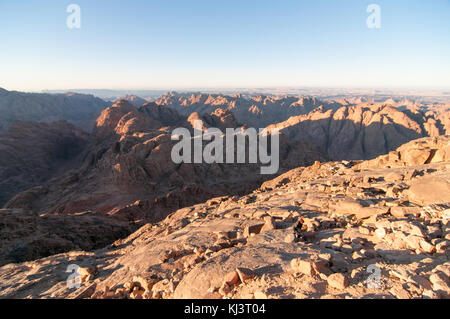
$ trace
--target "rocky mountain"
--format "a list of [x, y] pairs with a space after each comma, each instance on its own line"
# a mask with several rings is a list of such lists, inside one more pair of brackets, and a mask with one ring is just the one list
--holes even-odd
[[[160, 221], [169, 213], [179, 208], [203, 201], [212, 197], [227, 194], [242, 194], [256, 188], [269, 177], [260, 174], [260, 164], [174, 164], [171, 158], [171, 151], [175, 142], [170, 139], [174, 128], [183, 127], [192, 129], [192, 123], [172, 109], [153, 103], [148, 103], [137, 109], [125, 100], [121, 101], [103, 111], [97, 120], [96, 126], [82, 155], [82, 162], [79, 167], [42, 185], [19, 194], [10, 200], [4, 207], [11, 209], [21, 208], [54, 215], [66, 215], [89, 211], [111, 216], [124, 221]], [[319, 160], [327, 160], [324, 156], [308, 143], [299, 142], [291, 143], [285, 139], [281, 143], [280, 154], [281, 172]], [[217, 110], [211, 114], [201, 117], [207, 125], [221, 125], [234, 127], [237, 123], [232, 114], [226, 111]]]
[[[265, 183], [259, 188], [244, 196], [229, 196], [214, 198], [203, 203], [178, 210], [162, 221], [147, 224], [125, 239], [119, 240], [108, 247], [90, 252], [76, 251], [55, 255], [38, 260], [0, 267], [0, 296], [11, 298], [39, 298], [160, 299], [177, 298], [210, 299], [323, 298], [327, 299], [356, 298], [402, 299], [421, 298], [448, 298], [450, 293], [449, 243], [450, 191], [450, 136], [414, 140], [393, 152], [370, 161], [347, 161], [320, 163], [307, 167], [299, 167]], [[72, 263], [81, 267], [78, 272], [82, 285], [79, 289], [69, 289], [66, 282], [69, 274], [65, 272]], [[0, 213], [10, 215], [14, 212], [7, 210]]]
[[298, 141], [311, 143], [330, 158], [337, 160], [357, 160], [370, 159], [394, 150], [401, 145], [415, 139], [428, 136], [438, 136], [444, 134], [450, 134], [450, 105], [441, 104], [437, 105], [425, 105], [407, 100], [398, 101], [388, 100], [381, 103], [370, 103], [357, 100], [321, 100], [311, 97], [276, 97], [260, 96], [244, 97], [240, 94], [229, 96], [217, 94], [188, 94], [168, 93], [157, 100], [157, 104], [166, 106], [174, 109], [181, 114], [194, 118], [220, 110], [226, 110], [234, 115], [238, 123], [249, 127], [279, 129], [293, 142]]
[[14, 121], [44, 122], [48, 123], [63, 120], [65, 120], [86, 131], [92, 130], [95, 120], [103, 109], [111, 104], [93, 96], [73, 93], [55, 94], [25, 93], [0, 89], [0, 131], [6, 131]]
[[396, 108], [386, 104], [372, 104], [364, 103], [353, 106], [346, 106], [333, 110], [320, 107], [305, 115], [291, 117], [286, 121], [269, 126], [269, 129], [277, 129], [284, 133], [293, 141], [305, 141], [310, 142], [334, 160], [352, 160], [371, 159], [387, 153], [412, 140], [428, 136], [434, 137], [445, 134], [450, 134], [450, 107], [403, 109]]
[[201, 115], [206, 114], [210, 114], [219, 109], [225, 109], [231, 111], [238, 122], [244, 124], [249, 127], [259, 128], [263, 128], [271, 124], [278, 123], [286, 120], [293, 116], [306, 114], [321, 106], [329, 109], [333, 109], [343, 105], [333, 102], [321, 101], [313, 97], [304, 97], [300, 98], [291, 96], [281, 97], [276, 96], [272, 97], [260, 95], [246, 98], [240, 94], [230, 95], [232, 96], [217, 94], [181, 94], [171, 92], [157, 99], [156, 103], [177, 110], [181, 115], [188, 116], [195, 112]]
[[119, 99], [118, 100], [118, 101], [122, 100], [126, 100], [127, 101], [134, 106], [138, 108], [142, 106], [147, 103], [148, 103], [148, 101], [138, 96], [134, 95], [127, 95]]

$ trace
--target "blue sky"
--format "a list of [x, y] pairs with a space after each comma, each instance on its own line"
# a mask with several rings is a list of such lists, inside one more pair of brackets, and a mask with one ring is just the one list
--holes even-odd
[[[0, 87], [20, 90], [104, 88], [117, 89], [146, 89], [270, 87], [371, 87], [450, 88], [450, 0], [389, 0], [385, 1], [343, 0], [151, 0], [19, 0], [0, 0]], [[81, 29], [70, 29], [66, 27], [67, 7], [71, 2], [81, 6]], [[365, 11], [371, 2], [381, 6], [381, 29], [370, 29], [365, 25], [369, 14]]]

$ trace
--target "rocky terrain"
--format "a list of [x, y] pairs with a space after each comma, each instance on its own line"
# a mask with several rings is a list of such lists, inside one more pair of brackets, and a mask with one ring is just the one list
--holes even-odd
[[[259, 186], [265, 180], [257, 173], [258, 167], [250, 165], [171, 165], [170, 152], [173, 144], [170, 138], [172, 129], [179, 127], [191, 128], [195, 120], [200, 120], [208, 127], [226, 128], [251, 127], [263, 128], [267, 123], [269, 131], [276, 128], [282, 131], [281, 150], [281, 173], [293, 168], [310, 164], [316, 160], [357, 160], [370, 159], [389, 152], [407, 142], [421, 137], [448, 134], [450, 126], [450, 112], [447, 105], [425, 106], [418, 104], [394, 102], [395, 107], [385, 103], [352, 105], [348, 100], [336, 102], [319, 100], [315, 98], [275, 97], [255, 96], [247, 99], [239, 95], [232, 96], [199, 94], [186, 95], [170, 93], [163, 96], [155, 103], [147, 103], [138, 109], [124, 99], [101, 112], [82, 152], [81, 161], [73, 170], [52, 168], [54, 180], [49, 181], [49, 176], [41, 172], [42, 164], [25, 162], [20, 165], [29, 177], [40, 176], [39, 182], [17, 184], [9, 188], [9, 180], [11, 173], [17, 174], [16, 162], [4, 160], [0, 169], [7, 172], [5, 190], [0, 199], [0, 204], [7, 202], [5, 208], [23, 208], [48, 213], [76, 213], [92, 210], [106, 214], [129, 214], [131, 205], [134, 211], [141, 211], [143, 206], [153, 207], [153, 201], [172, 193], [176, 199], [185, 191], [197, 194], [196, 198], [203, 200], [208, 197], [229, 194], [230, 189], [241, 195]], [[27, 142], [18, 140], [17, 145], [40, 144], [39, 140], [48, 140], [44, 133], [34, 132]], [[156, 212], [153, 220], [163, 218], [173, 207], [165, 207], [162, 212]], [[23, 152], [16, 153], [9, 147], [14, 158], [23, 158]], [[26, 186], [42, 186], [22, 193]], [[0, 139], [0, 147], [8, 147], [8, 143], [2, 146], [3, 141], [12, 139]], [[135, 95], [129, 99], [140, 100]], [[134, 204], [141, 200], [139, 208]]]
[[182, 115], [188, 116], [193, 113], [196, 112], [202, 115], [211, 113], [218, 109], [227, 109], [232, 111], [237, 121], [250, 127], [263, 128], [269, 125], [287, 120], [292, 116], [307, 114], [321, 105], [328, 109], [335, 109], [342, 106], [340, 103], [323, 101], [313, 97], [302, 97], [302, 98], [291, 96], [284, 97], [276, 96], [271, 97], [259, 95], [257, 96], [245, 97], [240, 94], [231, 95], [213, 94], [181, 94], [172, 92], [162, 96], [156, 100], [157, 104], [166, 106], [174, 109]]
[[[259, 188], [244, 196], [229, 196], [213, 198], [200, 204], [179, 209], [161, 221], [148, 223], [125, 239], [119, 240], [104, 248], [88, 252], [81, 249], [24, 263], [3, 265], [0, 269], [0, 296], [11, 298], [133, 298], [137, 299], [184, 298], [418, 298], [448, 298], [450, 291], [449, 237], [450, 197], [450, 136], [414, 140], [387, 154], [368, 161], [342, 161], [322, 163], [317, 162], [310, 167], [299, 167], [263, 184]], [[82, 284], [79, 289], [68, 289], [68, 266], [74, 264], [81, 267], [78, 272]], [[17, 210], [3, 210], [2, 214], [13, 215]]]
[[9, 91], [0, 88], [0, 132], [7, 130], [14, 121], [43, 122], [47, 123], [64, 120], [86, 131], [91, 131], [94, 126], [95, 120], [103, 109], [111, 104], [91, 95], [78, 94], [74, 93], [54, 94], [26, 93], [23, 92]]
[[35, 213], [30, 211], [8, 210], [2, 210], [0, 222], [0, 265], [12, 263], [18, 263], [26, 261], [39, 259], [45, 256], [49, 256], [64, 252], [75, 250], [90, 250], [102, 248], [108, 245], [119, 238], [125, 238], [134, 228], [129, 224], [101, 216], [97, 216], [88, 212], [71, 216], [52, 216]]
[[[54, 117], [13, 122], [0, 136], [0, 205], [0, 296], [10, 298], [390, 298], [448, 298], [448, 237], [450, 153], [450, 109], [444, 104], [429, 105], [398, 101], [371, 103], [348, 99], [322, 101], [315, 98], [277, 97], [206, 94], [190, 95], [168, 93], [154, 102], [145, 102], [135, 96], [128, 96], [103, 110], [98, 117], [83, 111], [92, 108], [88, 101], [78, 114], [83, 123], [96, 121], [89, 133], [63, 121], [49, 123]], [[253, 127], [280, 131], [280, 171], [272, 176], [260, 174], [260, 164], [174, 164], [171, 157], [173, 129], [183, 127], [193, 133], [194, 121], [201, 121], [203, 129], [214, 127], [224, 131], [228, 128]], [[67, 266], [79, 264], [83, 285], [78, 291], [66, 288]], [[0, 95], [20, 93], [2, 91]]]
[[291, 117], [287, 121], [269, 126], [269, 129], [278, 129], [294, 141], [306, 141], [310, 142], [334, 160], [351, 160], [372, 159], [380, 155], [385, 154], [412, 140], [427, 136], [435, 137], [436, 136], [450, 134], [450, 108], [445, 106], [430, 109], [424, 108], [415, 108], [409, 109], [397, 108], [385, 103], [370, 104], [363, 103], [352, 106], [343, 106], [336, 110], [332, 110], [321, 107], [305, 115]]

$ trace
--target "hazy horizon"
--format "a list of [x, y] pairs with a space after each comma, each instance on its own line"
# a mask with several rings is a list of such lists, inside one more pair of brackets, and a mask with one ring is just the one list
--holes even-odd
[[450, 87], [425, 87], [403, 86], [382, 87], [370, 86], [364, 87], [340, 86], [288, 86], [246, 87], [182, 87], [134, 87], [126, 88], [122, 87], [112, 88], [104, 87], [82, 88], [64, 88], [60, 89], [51, 87], [49, 88], [25, 90], [5, 87], [0, 86], [0, 88], [9, 91], [14, 91], [28, 93], [69, 93], [86, 92], [90, 91], [94, 92], [98, 91], [125, 92], [151, 91], [166, 92], [176, 92], [180, 93], [191, 92], [214, 92], [221, 93], [221, 91], [252, 92], [278, 90], [282, 92], [290, 90], [299, 91], [332, 91], [345, 93], [350, 91], [359, 92], [375, 91], [378, 93], [397, 93], [401, 94], [403, 92], [417, 93], [432, 92], [448, 95], [450, 92]]

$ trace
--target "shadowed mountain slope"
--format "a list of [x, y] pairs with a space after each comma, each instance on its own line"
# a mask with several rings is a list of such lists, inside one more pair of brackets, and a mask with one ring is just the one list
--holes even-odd
[[7, 132], [0, 134], [0, 207], [13, 196], [32, 187], [41, 185], [46, 182], [51, 178], [63, 173], [68, 170], [79, 166], [81, 162], [78, 156], [84, 149], [88, 142], [88, 134], [77, 128], [73, 125], [63, 121], [51, 123], [36, 123], [16, 121]]

